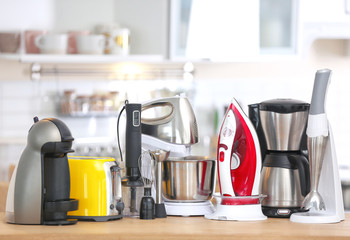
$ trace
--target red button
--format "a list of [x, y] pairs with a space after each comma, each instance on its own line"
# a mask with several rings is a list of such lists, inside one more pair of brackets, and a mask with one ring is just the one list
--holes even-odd
[[224, 153], [222, 150], [219, 154], [219, 161], [222, 162], [224, 161], [224, 156], [225, 158]]

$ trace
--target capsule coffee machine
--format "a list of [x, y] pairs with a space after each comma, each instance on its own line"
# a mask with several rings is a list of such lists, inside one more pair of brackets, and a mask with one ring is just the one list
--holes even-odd
[[266, 141], [266, 147], [265, 156], [263, 156], [263, 165], [260, 182], [260, 194], [268, 195], [262, 202], [262, 209], [265, 216], [272, 217], [289, 217], [292, 213], [301, 211], [300, 208], [303, 200], [310, 188], [309, 165], [304, 151], [302, 151], [301, 143], [304, 138], [309, 108], [309, 104], [301, 101], [288, 99], [276, 99], [263, 102], [255, 106], [259, 106], [259, 116], [249, 116], [256, 122], [255, 126], [261, 126], [260, 132], [257, 128], [258, 135], [262, 142]]
[[71, 148], [73, 139], [69, 129], [62, 121], [52, 118], [43, 119], [39, 121], [35, 116], [34, 123], [28, 132], [27, 144], [13, 173], [10, 183], [7, 197], [6, 208], [6, 221], [10, 223], [21, 224], [67, 225], [76, 223], [76, 220], [67, 220], [67, 211], [73, 211], [78, 209], [78, 200], [70, 199], [70, 177], [67, 153], [74, 152]]

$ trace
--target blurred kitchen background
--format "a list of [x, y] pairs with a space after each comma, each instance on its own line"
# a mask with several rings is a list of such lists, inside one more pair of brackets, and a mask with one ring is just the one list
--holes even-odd
[[[194, 147], [194, 153], [215, 155], [216, 137], [226, 106], [234, 96], [247, 112], [247, 105], [275, 98], [291, 98], [310, 102], [315, 71], [325, 67], [334, 71], [328, 93], [326, 110], [333, 128], [344, 190], [344, 197], [350, 201], [347, 191], [350, 186], [350, 158], [348, 147], [350, 135], [349, 112], [350, 90], [350, 0], [344, 0], [252, 0], [248, 1], [230, 0], [33, 0], [0, 0], [0, 181], [8, 181], [10, 165], [17, 162], [26, 143], [26, 136], [35, 115], [40, 118], [55, 117], [62, 119], [69, 127], [75, 139], [74, 146], [76, 154], [118, 157], [116, 134], [118, 112], [126, 98], [131, 102], [141, 102], [156, 98], [182, 94], [188, 97], [193, 105], [199, 126], [200, 143]], [[81, 32], [110, 34], [116, 29], [126, 29], [127, 50], [121, 54], [108, 52], [99, 55], [69, 54], [59, 55], [31, 54], [25, 44], [26, 32], [64, 33]]]

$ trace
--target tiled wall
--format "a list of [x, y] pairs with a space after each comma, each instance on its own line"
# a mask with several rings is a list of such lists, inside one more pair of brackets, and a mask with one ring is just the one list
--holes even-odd
[[169, 95], [173, 95], [177, 92], [190, 88], [182, 86], [176, 81], [117, 81], [95, 80], [61, 80], [63, 81], [49, 80], [34, 81], [28, 80], [4, 80], [0, 82], [0, 181], [8, 180], [8, 170], [9, 164], [15, 164], [18, 160], [26, 144], [26, 139], [28, 131], [33, 123], [33, 117], [38, 115], [39, 119], [50, 117], [57, 117], [64, 121], [70, 129], [75, 140], [74, 144], [77, 154], [102, 155], [118, 155], [117, 151], [116, 128], [117, 119], [115, 115], [107, 117], [74, 117], [64, 116], [60, 114], [60, 105], [63, 95], [64, 90], [74, 89], [78, 95], [92, 95], [93, 93], [100, 92], [116, 91], [120, 92], [121, 99], [122, 103], [127, 97], [130, 102], [140, 102]]

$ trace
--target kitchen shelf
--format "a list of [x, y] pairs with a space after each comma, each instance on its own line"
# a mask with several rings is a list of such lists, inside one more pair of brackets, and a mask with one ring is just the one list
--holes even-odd
[[126, 56], [110, 55], [93, 55], [71, 54], [62, 55], [46, 54], [0, 54], [0, 59], [10, 60], [14, 60], [19, 61], [25, 63], [82, 63], [80, 64], [87, 63], [107, 63], [128, 62], [161, 62], [165, 59], [160, 55], [130, 55]]
[[[126, 63], [148, 63], [155, 64], [170, 63], [161, 55], [130, 55], [126, 56], [108, 55], [93, 55], [71, 54], [62, 55], [44, 54], [0, 54], [0, 59], [23, 62], [21, 63], [31, 63], [31, 80], [38, 80], [42, 78], [42, 76], [50, 76], [83, 77], [95, 77], [113, 79], [145, 79], [193, 79], [193, 65], [190, 69], [192, 70], [186, 70], [183, 66], [158, 67], [151, 67], [141, 68], [133, 66], [120, 65], [119, 68], [110, 68], [112, 67], [102, 68], [99, 66], [81, 68], [82, 64], [103, 64]], [[57, 64], [78, 64], [74, 66], [70, 65], [69, 67], [59, 66]], [[52, 66], [46, 66], [43, 64], [55, 64]], [[183, 64], [188, 65], [189, 63], [180, 62]]]
[[119, 112], [115, 111], [111, 111], [113, 112], [98, 112], [80, 113], [74, 113], [66, 114], [60, 113], [59, 115], [60, 117], [73, 118], [110, 118], [114, 117], [117, 118], [119, 114]]

